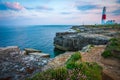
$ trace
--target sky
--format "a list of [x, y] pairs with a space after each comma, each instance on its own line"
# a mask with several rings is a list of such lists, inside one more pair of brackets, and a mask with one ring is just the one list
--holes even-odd
[[0, 25], [73, 25], [90, 24], [100, 24], [101, 22], [101, 20], [102, 10], [105, 5], [106, 7], [107, 20], [114, 20], [118, 23], [120, 23], [120, 0], [0, 0]]

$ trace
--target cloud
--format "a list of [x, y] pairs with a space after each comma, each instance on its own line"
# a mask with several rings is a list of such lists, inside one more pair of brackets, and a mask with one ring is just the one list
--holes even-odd
[[77, 6], [76, 6], [78, 10], [84, 10], [85, 11], [95, 9], [99, 7], [96, 5], [81, 5], [83, 6], [79, 5]]
[[36, 8], [24, 7], [28, 10], [32, 10]]
[[41, 10], [52, 11], [54, 9], [47, 6], [39, 6], [34, 8], [26, 7], [26, 9], [31, 10], [36, 10], [34, 9]]
[[10, 10], [19, 11], [23, 9], [25, 8], [17, 2], [11, 3], [13, 2], [0, 2], [0, 10]]
[[50, 11], [54, 9], [46, 6], [38, 6], [37, 9], [42, 10], [49, 10]]
[[120, 0], [116, 0], [118, 1], [116, 2], [120, 4]]
[[71, 12], [61, 12], [61, 14], [68, 15], [66, 14], [71, 14]]
[[120, 15], [120, 8], [118, 9], [113, 11], [112, 13], [115, 15]]

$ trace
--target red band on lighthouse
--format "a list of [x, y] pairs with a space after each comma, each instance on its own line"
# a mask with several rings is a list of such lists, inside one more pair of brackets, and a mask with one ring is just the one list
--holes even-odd
[[103, 21], [104, 20], [106, 19], [106, 15], [104, 13], [102, 16]]

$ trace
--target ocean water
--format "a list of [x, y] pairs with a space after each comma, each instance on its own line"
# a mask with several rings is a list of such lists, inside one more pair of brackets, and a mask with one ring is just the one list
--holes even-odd
[[35, 26], [0, 26], [0, 47], [13, 46], [19, 46], [22, 51], [25, 48], [32, 48], [40, 50], [45, 53], [49, 53], [51, 57], [54, 57], [60, 53], [61, 53], [63, 52], [55, 49], [54, 48], [54, 44], [53, 46], [54, 39], [56, 32], [62, 32], [67, 31], [69, 30], [71, 26], [69, 25], [42, 25], [38, 26], [39, 25]]

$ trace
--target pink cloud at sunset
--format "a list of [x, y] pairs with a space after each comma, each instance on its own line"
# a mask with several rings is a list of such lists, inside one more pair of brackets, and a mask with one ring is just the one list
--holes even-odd
[[111, 1], [105, 0], [95, 0], [97, 1], [89, 0], [66, 0], [62, 1], [58, 0], [34, 0], [36, 1], [30, 0], [1, 0], [0, 3], [0, 19], [1, 23], [11, 23], [28, 24], [29, 21], [31, 24], [63, 24], [61, 25], [68, 24], [82, 24], [83, 22], [87, 24], [100, 24], [101, 22], [102, 10], [105, 5], [106, 8], [106, 12], [107, 20], [114, 20], [118, 23], [120, 23], [120, 1], [118, 0], [109, 0]]
[[21, 3], [16, 2], [10, 3], [12, 2], [4, 2], [0, 3], [0, 9], [3, 10], [18, 10], [18, 11], [23, 9], [25, 8], [21, 5], [19, 4]]

